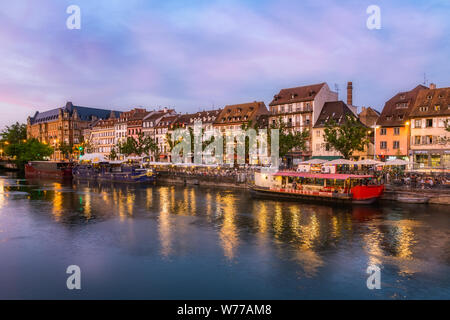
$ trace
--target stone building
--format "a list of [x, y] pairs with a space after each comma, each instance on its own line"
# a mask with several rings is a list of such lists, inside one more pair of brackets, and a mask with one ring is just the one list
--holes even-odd
[[55, 150], [51, 158], [53, 160], [63, 160], [63, 155], [57, 149], [61, 144], [65, 144], [75, 146], [83, 141], [83, 130], [88, 129], [91, 122], [100, 119], [105, 119], [109, 118], [112, 111], [117, 118], [121, 112], [110, 110], [77, 106], [73, 105], [72, 102], [67, 102], [65, 106], [47, 111], [43, 112], [36, 112], [32, 117], [28, 117], [27, 122], [27, 138], [35, 138], [44, 143], [50, 144]]

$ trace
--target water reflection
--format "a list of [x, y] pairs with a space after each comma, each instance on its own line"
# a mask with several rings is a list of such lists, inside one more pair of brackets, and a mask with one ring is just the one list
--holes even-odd
[[[141, 246], [156, 246], [155, 250], [146, 249], [141, 252], [154, 252], [166, 262], [207, 249], [212, 251], [204, 256], [219, 256], [230, 265], [242, 264], [251, 255], [255, 260], [264, 261], [264, 266], [254, 267], [274, 276], [285, 277], [291, 273], [292, 282], [315, 278], [327, 279], [330, 275], [323, 274], [341, 263], [358, 265], [363, 274], [368, 265], [375, 265], [391, 268], [396, 276], [424, 274], [433, 272], [428, 261], [441, 263], [448, 269], [450, 254], [448, 247], [449, 227], [447, 208], [441, 208], [431, 217], [406, 207], [391, 206], [353, 207], [336, 207], [267, 200], [252, 200], [246, 192], [217, 189], [204, 189], [193, 186], [184, 187], [166, 186], [151, 187], [87, 182], [69, 184], [50, 182], [25, 181], [21, 183], [11, 179], [0, 178], [0, 218], [12, 210], [5, 210], [16, 205], [26, 208], [27, 214], [34, 218], [43, 214], [49, 216], [49, 221], [67, 229], [84, 224], [100, 224], [105, 221], [118, 223], [117, 229], [126, 228], [126, 251], [138, 251]], [[138, 228], [141, 224], [146, 225], [145, 232]], [[114, 245], [123, 246], [123, 242], [119, 241]], [[147, 221], [155, 223], [147, 225]]]

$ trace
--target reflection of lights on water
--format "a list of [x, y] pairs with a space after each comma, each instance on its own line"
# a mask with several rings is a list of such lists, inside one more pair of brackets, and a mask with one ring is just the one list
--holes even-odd
[[339, 238], [341, 234], [341, 228], [340, 223], [338, 219], [334, 214], [331, 218], [332, 233], [332, 237], [335, 238]]
[[126, 198], [127, 208], [128, 215], [132, 216], [133, 214], [133, 205], [135, 201], [135, 194], [130, 191], [127, 194]]
[[264, 202], [259, 205], [257, 212], [258, 231], [263, 234], [267, 232], [267, 207], [265, 203]]
[[62, 213], [62, 193], [57, 191], [55, 191], [55, 195], [53, 201], [53, 209], [52, 211], [56, 221], [59, 221]]
[[234, 252], [238, 244], [238, 236], [235, 221], [236, 212], [235, 203], [235, 199], [232, 194], [228, 194], [221, 198], [220, 204], [222, 208], [223, 212], [223, 220], [222, 227], [220, 231], [220, 237], [225, 256], [230, 260], [234, 259], [235, 252]]
[[153, 189], [151, 188], [147, 188], [146, 191], [146, 205], [147, 209], [150, 209], [152, 205], [153, 199]]
[[381, 243], [383, 238], [383, 234], [380, 231], [375, 225], [370, 228], [371, 232], [365, 235], [364, 234], [365, 249], [369, 256], [367, 266], [375, 265], [380, 266], [382, 263], [381, 258], [383, 255], [383, 251], [381, 247]]
[[4, 207], [6, 203], [5, 191], [4, 184], [4, 180], [2, 179], [0, 179], [0, 208]]
[[171, 245], [171, 233], [170, 218], [169, 205], [170, 207], [169, 198], [169, 189], [166, 187], [162, 187], [159, 192], [160, 196], [159, 203], [160, 203], [159, 224], [158, 229], [159, 227], [159, 232], [161, 247], [161, 254], [165, 257], [169, 256], [172, 250]]
[[291, 224], [290, 226], [299, 243], [296, 253], [296, 260], [301, 265], [306, 276], [311, 277], [317, 273], [318, 268], [324, 264], [323, 260], [315, 250], [314, 243], [320, 236], [320, 228], [319, 221], [315, 213], [310, 216], [309, 223], [306, 225], [301, 224], [301, 212], [299, 208], [291, 208]]
[[211, 221], [212, 209], [212, 197], [210, 193], [211, 192], [207, 192], [206, 197], [206, 203], [205, 201], [206, 207], [206, 214], [208, 221]]
[[275, 236], [277, 239], [281, 236], [283, 225], [282, 208], [280, 204], [278, 202], [275, 206], [275, 213], [273, 222], [273, 226], [275, 234]]
[[190, 194], [190, 203], [191, 211], [191, 215], [196, 215], [196, 199], [195, 190], [196, 189], [192, 188]]

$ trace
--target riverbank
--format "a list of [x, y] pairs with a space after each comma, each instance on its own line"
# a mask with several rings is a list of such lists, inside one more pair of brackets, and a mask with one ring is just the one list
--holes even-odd
[[[231, 175], [218, 176], [216, 175], [201, 175], [166, 172], [159, 172], [158, 181], [163, 184], [191, 185], [195, 185], [207, 187], [217, 187], [239, 189], [248, 189], [253, 182], [253, 173], [238, 173]], [[425, 197], [429, 198], [428, 204], [445, 205], [450, 205], [450, 190], [442, 189], [414, 189], [406, 190], [403, 188], [387, 186], [385, 193], [381, 198], [382, 201], [391, 201], [395, 202], [399, 201], [399, 198], [405, 199], [406, 198], [421, 198]]]

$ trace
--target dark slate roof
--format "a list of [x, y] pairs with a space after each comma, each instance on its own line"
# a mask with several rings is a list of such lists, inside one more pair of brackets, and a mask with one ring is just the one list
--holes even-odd
[[326, 122], [332, 119], [339, 125], [344, 123], [347, 115], [356, 117], [349, 107], [342, 101], [334, 101], [330, 102], [326, 102], [323, 107], [321, 112], [313, 128], [320, 128], [325, 127]]
[[273, 101], [269, 105], [271, 106], [289, 103], [293, 103], [306, 101], [313, 100], [318, 92], [319, 92], [326, 83], [321, 83], [299, 87], [282, 89], [279, 94], [275, 95]]
[[389, 127], [396, 126], [404, 126], [407, 119], [414, 106], [415, 102], [417, 96], [420, 91], [428, 88], [422, 85], [419, 85], [412, 90], [406, 92], [402, 92], [398, 93], [393, 97], [385, 103], [385, 105], [377, 122], [377, 125]]
[[[36, 112], [34, 116], [30, 118], [31, 124], [38, 123], [44, 123], [49, 121], [53, 121], [57, 119], [60, 111], [65, 112], [63, 111], [67, 110], [71, 116], [75, 110], [81, 120], [88, 121], [92, 120], [92, 117], [95, 116], [100, 119], [105, 119], [109, 118], [111, 114], [111, 110], [79, 106], [75, 106], [70, 102], [68, 102], [65, 107], [53, 109], [48, 111], [42, 112]], [[121, 112], [117, 111], [114, 111], [116, 118], [120, 116]]]

